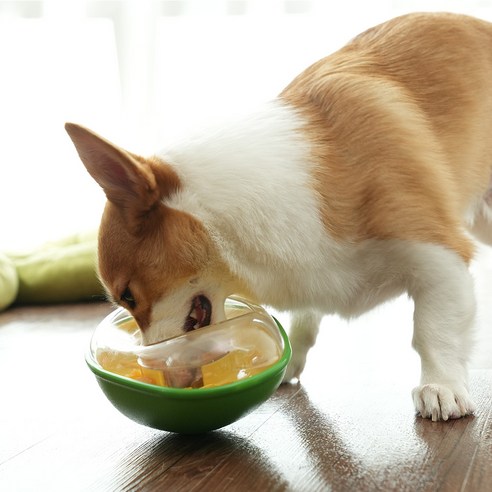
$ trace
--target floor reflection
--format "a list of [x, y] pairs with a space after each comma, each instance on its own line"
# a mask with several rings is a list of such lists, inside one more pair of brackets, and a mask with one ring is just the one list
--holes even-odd
[[[140, 447], [137, 460], [131, 465], [146, 475], [138, 477], [138, 483], [145, 488], [165, 487], [166, 483], [172, 484], [173, 490], [180, 490], [180, 486], [190, 489], [194, 486], [207, 487], [207, 490], [223, 489], [225, 483], [229, 483], [233, 490], [254, 490], [254, 484], [260, 483], [272, 490], [284, 489], [287, 483], [267, 453], [248, 439], [228, 430], [221, 430], [199, 435], [184, 435], [156, 432]], [[123, 457], [121, 463], [128, 468], [128, 457]], [[121, 477], [121, 470], [115, 470], [116, 474]], [[238, 484], [245, 489], [237, 488]]]

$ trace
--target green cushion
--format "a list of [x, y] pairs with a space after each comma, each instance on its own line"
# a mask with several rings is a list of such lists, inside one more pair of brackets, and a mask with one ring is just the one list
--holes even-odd
[[4, 254], [0, 253], [0, 310], [7, 308], [15, 299], [18, 292], [19, 280], [14, 262]]
[[97, 243], [96, 239], [86, 239], [78, 243], [76, 238], [72, 237], [59, 242], [46, 245], [39, 250], [26, 255], [13, 257], [19, 279], [19, 291], [16, 299], [16, 303], [40, 303], [71, 302], [94, 299], [105, 295], [96, 273], [96, 257]]

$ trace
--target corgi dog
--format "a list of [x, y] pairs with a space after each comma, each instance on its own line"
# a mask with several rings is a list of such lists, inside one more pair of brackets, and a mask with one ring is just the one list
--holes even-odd
[[351, 318], [406, 292], [415, 303], [413, 346], [421, 357], [421, 381], [412, 394], [417, 413], [424, 418], [447, 420], [462, 417], [475, 411], [467, 386], [467, 364], [472, 346], [472, 330], [476, 310], [473, 281], [468, 268], [474, 254], [473, 237], [492, 245], [492, 24], [474, 18], [451, 14], [411, 14], [388, 21], [361, 34], [338, 51], [307, 68], [274, 99], [249, 114], [212, 127], [145, 158], [122, 149], [78, 124], [66, 123], [66, 129], [88, 171], [106, 193], [107, 202], [100, 225], [98, 255], [100, 277], [112, 300], [128, 309], [137, 321], [146, 345], [225, 319], [224, 298], [234, 293], [293, 314], [289, 332], [294, 354], [285, 381], [300, 377], [308, 350], [315, 342], [322, 315], [335, 313]]

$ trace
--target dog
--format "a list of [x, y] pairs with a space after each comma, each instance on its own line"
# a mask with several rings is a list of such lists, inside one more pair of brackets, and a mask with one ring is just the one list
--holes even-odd
[[66, 123], [66, 129], [88, 171], [106, 193], [107, 202], [100, 225], [98, 253], [100, 278], [112, 299], [129, 310], [138, 323], [146, 345], [225, 319], [224, 299], [234, 292], [292, 314], [290, 338], [294, 352], [285, 380], [300, 378], [308, 350], [315, 342], [322, 315], [334, 313], [351, 318], [405, 292], [415, 301], [413, 346], [421, 357], [421, 381], [412, 394], [418, 416], [435, 420], [457, 419], [475, 411], [467, 386], [467, 363], [471, 350], [476, 306], [469, 266], [474, 254], [473, 237], [492, 245], [492, 23], [461, 15], [438, 13], [401, 16], [362, 33], [338, 51], [307, 68], [274, 99], [249, 114], [212, 127], [146, 158], [130, 153], [77, 124]]

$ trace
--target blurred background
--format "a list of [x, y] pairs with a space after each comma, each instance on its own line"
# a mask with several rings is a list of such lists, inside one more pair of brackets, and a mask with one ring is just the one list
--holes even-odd
[[1, 209], [0, 251], [24, 248], [69, 234], [97, 228], [104, 201], [103, 193], [87, 174], [63, 128], [64, 121], [74, 121], [88, 126], [111, 140], [137, 153], [151, 153], [191, 125], [200, 124], [223, 113], [241, 111], [273, 97], [300, 71], [310, 63], [338, 48], [362, 30], [396, 15], [419, 10], [441, 10], [467, 13], [492, 21], [492, 0], [432, 1], [386, 0], [333, 2], [322, 0], [31, 0], [25, 1], [0, 1], [0, 204]]

